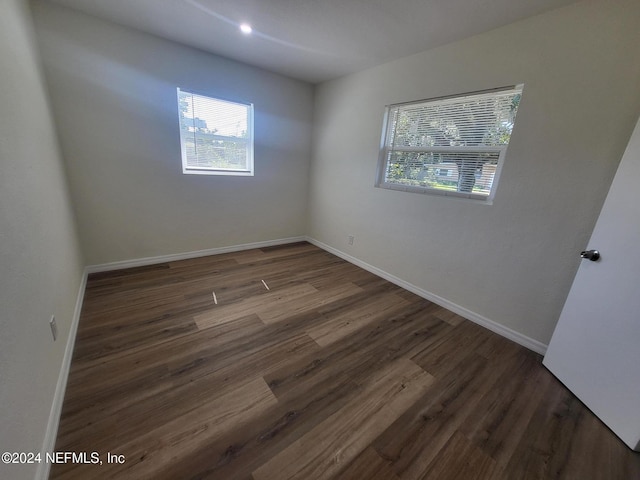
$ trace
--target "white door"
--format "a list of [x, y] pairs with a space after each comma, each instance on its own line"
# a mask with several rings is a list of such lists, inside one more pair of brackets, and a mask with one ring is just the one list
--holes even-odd
[[640, 119], [633, 133], [615, 177], [591, 238], [589, 248], [598, 250], [601, 256], [596, 262], [583, 258], [545, 356], [543, 364], [632, 449], [640, 451]]

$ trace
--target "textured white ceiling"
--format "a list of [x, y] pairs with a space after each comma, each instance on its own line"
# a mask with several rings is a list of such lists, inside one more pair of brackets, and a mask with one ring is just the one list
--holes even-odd
[[[48, 0], [92, 15], [210, 52], [257, 66], [295, 78], [315, 83], [336, 77], [474, 35], [545, 11], [572, 3], [577, 0]], [[243, 22], [251, 23], [255, 32], [250, 36], [243, 36], [237, 26]]]

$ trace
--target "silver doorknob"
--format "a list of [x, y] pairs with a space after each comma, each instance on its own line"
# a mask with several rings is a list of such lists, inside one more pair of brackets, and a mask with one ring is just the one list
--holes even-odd
[[590, 260], [591, 261], [596, 261], [600, 258], [600, 254], [598, 250], [589, 250], [587, 251], [582, 251], [581, 254], [581, 258], [585, 258]]

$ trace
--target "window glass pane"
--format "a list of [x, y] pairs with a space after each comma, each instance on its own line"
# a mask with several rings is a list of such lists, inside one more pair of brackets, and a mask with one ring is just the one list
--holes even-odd
[[246, 141], [236, 141], [228, 139], [221, 140], [217, 137], [204, 133], [195, 133], [195, 149], [198, 153], [188, 163], [188, 167], [200, 168], [247, 170], [247, 148]]
[[183, 173], [218, 173], [227, 174], [252, 174], [253, 163], [252, 154], [252, 106], [208, 97], [178, 89], [181, 140], [183, 159]]
[[389, 187], [405, 187], [409, 191], [421, 190], [436, 193], [457, 192], [458, 196], [486, 199], [491, 198], [505, 152], [510, 140], [521, 99], [523, 85], [514, 87], [444, 98], [387, 106], [385, 142], [381, 150], [378, 186]]
[[193, 95], [187, 98], [187, 108], [185, 116], [189, 116], [197, 119], [198, 127], [200, 130], [219, 135], [246, 138], [248, 133], [247, 122], [247, 112], [248, 106], [229, 102], [197, 95]]
[[478, 153], [474, 152], [454, 153], [419, 152], [390, 152], [385, 173], [385, 182], [391, 184], [416, 187], [423, 187], [445, 191], [481, 194], [487, 196], [490, 192], [498, 166], [499, 152]]
[[457, 98], [398, 106], [393, 118], [395, 123], [389, 143], [393, 147], [447, 147], [470, 146], [499, 146], [508, 145], [521, 95], [521, 93], [511, 91], [504, 93], [484, 94]]

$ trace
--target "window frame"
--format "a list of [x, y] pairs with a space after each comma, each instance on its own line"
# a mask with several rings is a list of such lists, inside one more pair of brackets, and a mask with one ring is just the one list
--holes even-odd
[[[477, 95], [496, 94], [508, 91], [517, 91], [521, 96], [524, 88], [523, 84], [514, 85], [485, 90], [452, 95], [386, 105], [385, 109], [376, 176], [375, 187], [391, 190], [432, 195], [454, 197], [479, 201], [484, 204], [492, 204], [496, 192], [509, 142], [505, 145], [487, 146], [455, 146], [409, 147], [393, 148], [388, 144], [394, 125], [392, 120], [393, 111], [404, 106], [441, 102]], [[388, 163], [392, 153], [397, 151], [424, 153], [497, 153], [498, 157], [495, 172], [492, 180], [489, 195], [471, 192], [462, 192], [417, 185], [406, 185], [387, 181], [386, 176], [388, 168]], [[515, 120], [513, 126], [515, 129]]]
[[[180, 143], [182, 167], [182, 174], [226, 176], [254, 176], [254, 107], [253, 103], [228, 99], [204, 94], [190, 89], [185, 89], [177, 87], [176, 92], [178, 104], [178, 123], [180, 138]], [[225, 135], [219, 135], [211, 134], [211, 136], [221, 140], [229, 139], [235, 142], [239, 142], [246, 143], [247, 161], [247, 169], [230, 169], [211, 167], [197, 167], [189, 166], [188, 162], [185, 136], [180, 114], [180, 93], [185, 93], [194, 96], [203, 97], [212, 100], [246, 107], [247, 111], [247, 139]]]

